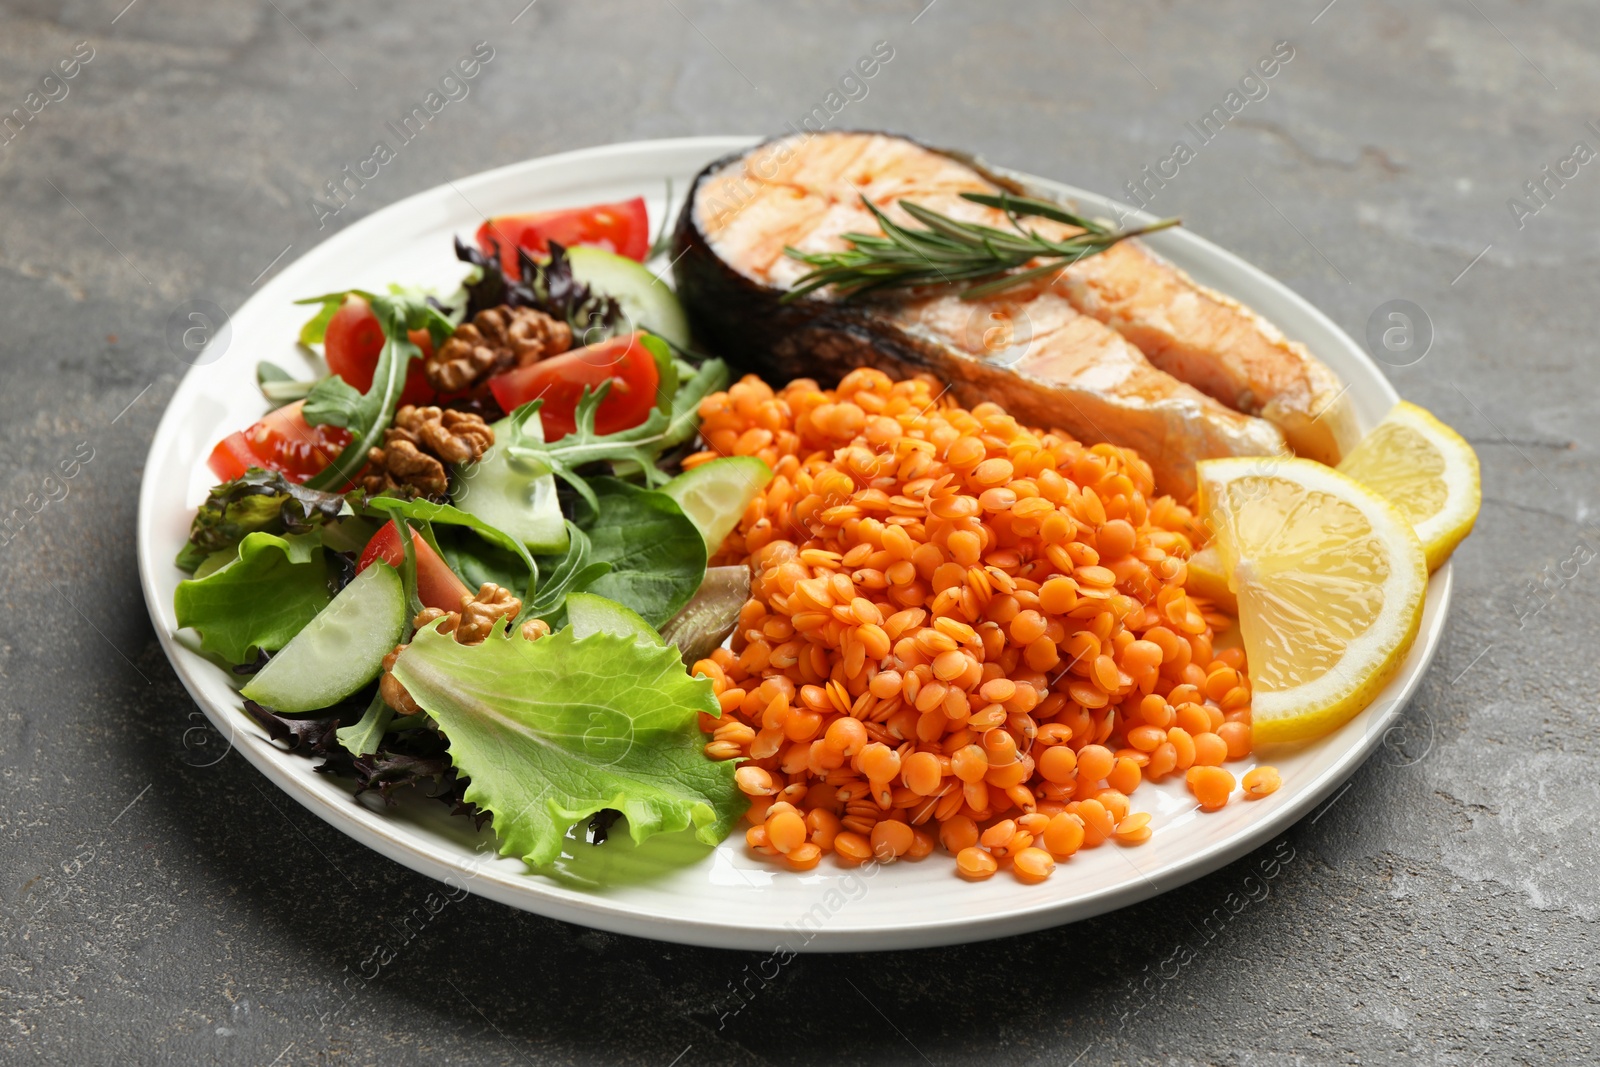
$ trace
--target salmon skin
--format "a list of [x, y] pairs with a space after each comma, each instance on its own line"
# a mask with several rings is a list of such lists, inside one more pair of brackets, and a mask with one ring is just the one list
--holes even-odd
[[[1279, 416], [1291, 392], [1257, 364], [1298, 358], [1288, 343], [1239, 355], [1242, 340], [1283, 339], [1246, 309], [1202, 288], [1144, 248], [1125, 242], [1047, 279], [978, 301], [962, 301], [952, 287], [844, 301], [820, 292], [785, 304], [781, 298], [809, 268], [783, 252], [786, 245], [810, 252], [845, 248], [844, 232], [880, 232], [860, 199], [864, 195], [898, 222], [916, 226], [896, 203], [907, 198], [953, 217], [1005, 226], [1002, 214], [960, 198], [962, 191], [1023, 190], [967, 159], [886, 134], [842, 132], [781, 138], [715, 161], [697, 176], [676, 226], [673, 276], [694, 328], [724, 355], [776, 381], [808, 376], [829, 385], [857, 366], [874, 366], [895, 374], [932, 373], [964, 404], [994, 401], [1025, 422], [1136, 449], [1151, 465], [1160, 488], [1184, 499], [1194, 490], [1194, 462], [1206, 457], [1284, 453], [1285, 432], [1250, 412]], [[1322, 398], [1321, 379], [1287, 409], [1295, 413]], [[1042, 220], [1028, 220], [1049, 237], [1073, 232]], [[1130, 251], [1096, 273], [1095, 263], [1126, 247]], [[1337, 445], [1316, 458], [1338, 458]]]

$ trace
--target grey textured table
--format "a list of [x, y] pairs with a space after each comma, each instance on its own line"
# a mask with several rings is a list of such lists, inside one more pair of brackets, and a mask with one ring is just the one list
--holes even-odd
[[[4, 537], [0, 683], [0, 1060], [9, 1063], [943, 1063], [1592, 1063], [1597, 1053], [1597, 889], [1596, 574], [1596, 216], [1600, 138], [1600, 10], [1581, 2], [1306, 0], [1205, 4], [900, 2], [761, 5], [701, 0], [329, 3], [324, 0], [7, 0], [0, 25], [0, 115], [23, 110], [0, 135], [1, 504], [28, 519]], [[1166, 168], [1152, 204], [1283, 278], [1358, 338], [1388, 301], [1419, 305], [1417, 344], [1384, 351], [1395, 386], [1460, 429], [1480, 450], [1486, 499], [1477, 531], [1456, 556], [1457, 599], [1441, 654], [1404, 722], [1339, 797], [1265, 850], [1177, 891], [1095, 921], [1001, 942], [925, 952], [796, 960], [736, 1014], [721, 1017], [758, 956], [676, 947], [590, 932], [471, 898], [447, 908], [368, 983], [345, 983], [431, 883], [346, 841], [270, 786], [235, 754], [211, 765], [197, 713], [158, 649], [137, 585], [132, 529], [143, 454], [184, 366], [167, 337], [169, 315], [201, 298], [235, 309], [264, 277], [356, 218], [439, 182], [528, 157], [605, 142], [696, 133], [773, 131], [810, 113], [878, 40], [894, 58], [830, 123], [895, 129], [1107, 192]], [[480, 78], [321, 230], [309, 203], [482, 39], [496, 51]], [[1227, 94], [1281, 40], [1294, 57], [1230, 106]], [[1193, 159], [1172, 164], [1173, 145], [1222, 107]], [[78, 51], [72, 79], [40, 82]]]

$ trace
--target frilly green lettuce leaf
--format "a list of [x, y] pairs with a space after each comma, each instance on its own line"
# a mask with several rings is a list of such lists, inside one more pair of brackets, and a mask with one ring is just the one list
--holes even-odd
[[673, 647], [643, 645], [633, 638], [599, 631], [579, 639], [571, 628], [533, 642], [497, 633], [477, 646], [460, 645], [433, 626], [422, 629], [394, 665], [393, 674], [437, 723], [449, 742], [449, 755], [458, 773], [470, 779], [464, 799], [490, 813], [502, 855], [515, 855], [536, 868], [559, 857], [568, 827], [606, 808], [623, 812], [636, 844], [655, 834], [691, 829], [701, 841], [712, 845], [725, 837], [746, 806], [734, 782], [734, 764], [707, 759], [695, 713], [719, 714], [710, 682], [689, 676]]

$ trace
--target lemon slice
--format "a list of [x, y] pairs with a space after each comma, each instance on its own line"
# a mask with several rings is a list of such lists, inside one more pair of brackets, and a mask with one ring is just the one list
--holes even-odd
[[1401, 400], [1339, 465], [1338, 469], [1388, 499], [1410, 522], [1424, 545], [1430, 571], [1441, 565], [1472, 529], [1481, 504], [1479, 465], [1475, 452], [1465, 440], [1423, 408]]
[[1257, 742], [1298, 741], [1320, 736], [1345, 723], [1367, 705], [1400, 664], [1419, 630], [1428, 574], [1423, 546], [1405, 519], [1393, 506], [1349, 477], [1314, 461], [1294, 458], [1244, 457], [1201, 461], [1198, 466], [1200, 508], [1215, 533], [1214, 543], [1236, 598], [1252, 688], [1253, 733]]

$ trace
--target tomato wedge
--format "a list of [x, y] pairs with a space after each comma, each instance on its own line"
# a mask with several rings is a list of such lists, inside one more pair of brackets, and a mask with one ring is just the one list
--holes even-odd
[[[324, 339], [325, 355], [329, 370], [357, 390], [364, 393], [370, 389], [378, 360], [386, 339], [378, 319], [366, 301], [359, 295], [350, 294], [328, 323]], [[413, 360], [408, 370], [405, 386], [400, 401], [402, 405], [431, 403], [437, 395], [426, 377], [422, 360]], [[408, 337], [422, 350], [424, 360], [432, 355], [431, 335], [425, 329], [409, 331]]]
[[476, 235], [479, 246], [485, 253], [493, 253], [496, 243], [505, 273], [513, 277], [520, 277], [517, 249], [521, 247], [537, 257], [549, 255], [548, 242], [553, 240], [566, 247], [581, 245], [594, 246], [642, 262], [647, 256], [650, 244], [647, 209], [642, 197], [629, 200], [578, 208], [490, 218], [480, 226]]
[[[423, 537], [412, 530], [412, 536], [416, 559], [418, 596], [424, 606], [447, 611], [460, 611], [463, 600], [471, 597], [472, 592]], [[390, 521], [375, 534], [363, 551], [358, 563], [358, 573], [380, 559], [398, 569], [403, 567], [405, 559], [403, 543], [396, 522]]]
[[346, 429], [329, 425], [309, 426], [303, 415], [303, 400], [272, 411], [246, 430], [229, 435], [216, 445], [207, 463], [222, 481], [230, 481], [243, 475], [249, 467], [259, 467], [280, 472], [291, 481], [302, 483], [321, 471], [338, 456], [352, 438]]
[[244, 432], [231, 433], [215, 446], [208, 460], [208, 465], [219, 480], [223, 482], [232, 481], [242, 476], [252, 467], [264, 466], [262, 462], [251, 449]]
[[660, 376], [654, 355], [641, 343], [642, 331], [575, 350], [490, 378], [489, 386], [498, 404], [508, 413], [531, 400], [543, 398], [540, 415], [546, 441], [554, 441], [576, 430], [575, 410], [585, 388], [595, 389], [608, 380], [612, 386], [596, 412], [595, 431], [603, 435], [634, 427], [645, 421], [656, 402]]

